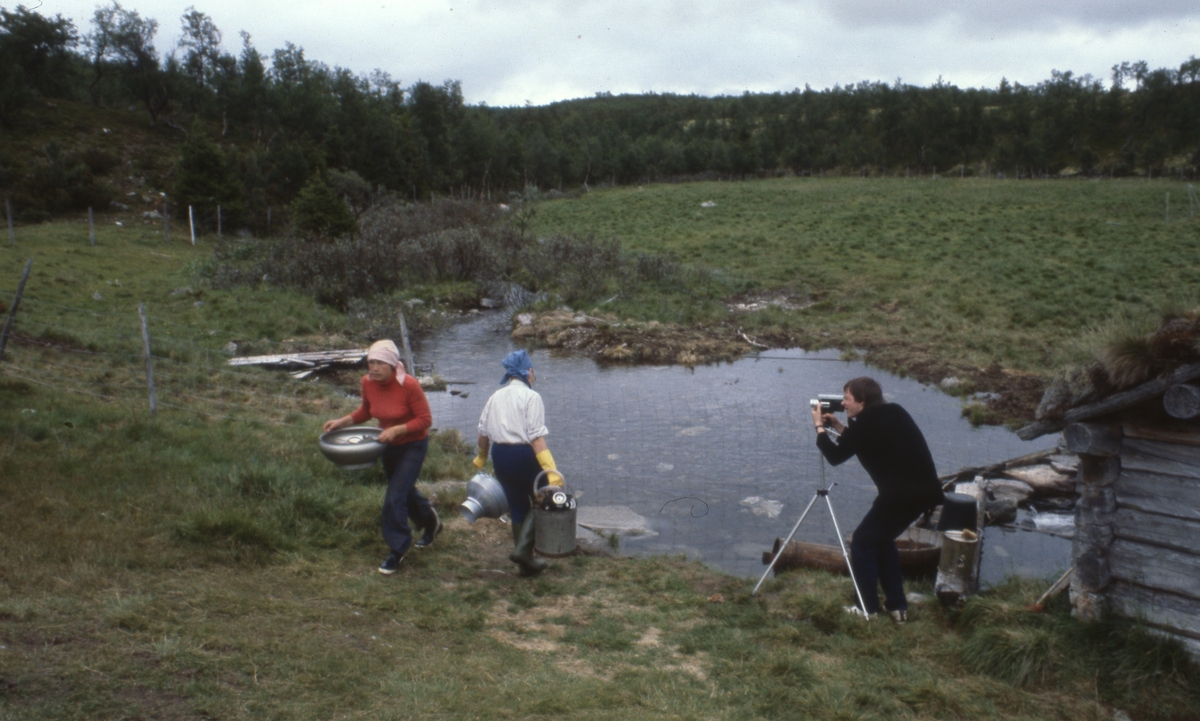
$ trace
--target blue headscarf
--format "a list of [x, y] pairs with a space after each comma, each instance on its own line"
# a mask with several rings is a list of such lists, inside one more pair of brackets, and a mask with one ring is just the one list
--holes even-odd
[[529, 373], [532, 368], [532, 362], [526, 350], [518, 350], [510, 353], [503, 359], [502, 364], [506, 372], [500, 383], [502, 385], [507, 382], [509, 378], [516, 378], [524, 382], [527, 386], [530, 385], [529, 377]]

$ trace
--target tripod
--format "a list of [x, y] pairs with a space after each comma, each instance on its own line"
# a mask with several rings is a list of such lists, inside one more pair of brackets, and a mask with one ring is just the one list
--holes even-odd
[[[825, 461], [823, 453], [820, 459], [820, 487], [816, 491], [802, 514], [780, 547], [780, 549], [752, 591], [752, 597], [762, 585], [791, 540], [819, 498], [825, 499], [835, 530], [842, 553], [860, 606], [863, 610], [864, 618], [869, 619], [865, 611], [865, 604], [854, 575], [852, 566], [829, 495], [829, 491], [838, 484], [836, 482], [827, 488], [825, 476]], [[833, 430], [827, 427], [826, 432], [836, 434]]]

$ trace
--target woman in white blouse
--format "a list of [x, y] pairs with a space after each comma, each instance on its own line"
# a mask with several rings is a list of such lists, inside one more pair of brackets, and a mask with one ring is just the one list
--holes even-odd
[[511, 516], [515, 549], [509, 558], [520, 567], [521, 576], [534, 576], [544, 570], [547, 562], [534, 556], [534, 516], [530, 511], [534, 479], [544, 470], [550, 485], [560, 486], [563, 481], [544, 439], [548, 432], [544, 422], [544, 407], [540, 395], [531, 389], [535, 376], [530, 358], [525, 350], [511, 352], [504, 360], [505, 375], [501, 382], [503, 387], [491, 396], [483, 408], [478, 427], [478, 454], [474, 461], [476, 468], [483, 468], [490, 450], [496, 476], [505, 492]]

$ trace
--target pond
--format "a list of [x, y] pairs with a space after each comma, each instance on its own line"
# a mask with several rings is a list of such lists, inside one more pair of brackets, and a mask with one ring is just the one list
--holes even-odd
[[[545, 402], [549, 445], [582, 510], [588, 506], [623, 506], [644, 517], [652, 533], [620, 537], [622, 554], [682, 554], [747, 578], [763, 574], [762, 555], [777, 537], [786, 536], [824, 479], [832, 487], [829, 496], [843, 535], [851, 532], [876, 496], [873, 484], [855, 459], [835, 468], [824, 464], [815, 445], [808, 400], [822, 393], [840, 393], [845, 380], [867, 374], [881, 382], [886, 399], [904, 405], [924, 433], [940, 473], [997, 462], [1054, 446], [1055, 437], [1024, 443], [1004, 427], [974, 427], [961, 415], [960, 402], [937, 389], [841, 358], [838, 351], [769, 350], [731, 363], [698, 367], [599, 365], [590, 359], [540, 349], [531, 351], [537, 375], [535, 386]], [[457, 428], [473, 442], [481, 409], [503, 375], [500, 360], [519, 345], [510, 338], [507, 312], [478, 313], [422, 342], [414, 351], [418, 363], [431, 365], [459, 393], [429, 393], [436, 428]], [[1044, 533], [993, 528], [986, 535], [981, 580], [992, 584], [1011, 574], [1049, 577], [1070, 566], [1070, 540]], [[836, 544], [833, 521], [823, 500], [816, 505], [795, 536], [801, 540]]]

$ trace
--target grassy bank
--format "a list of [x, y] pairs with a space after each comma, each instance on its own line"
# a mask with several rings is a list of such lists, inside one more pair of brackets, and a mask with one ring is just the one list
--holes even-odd
[[[835, 346], [872, 348], [883, 363], [897, 370], [933, 357], [982, 369], [993, 365], [1042, 375], [1095, 349], [1076, 343], [1091, 329], [1121, 317], [1154, 318], [1164, 305], [1195, 302], [1200, 280], [1200, 219], [1190, 217], [1186, 185], [1168, 181], [1019, 181], [943, 178], [935, 180], [924, 179], [780, 179], [733, 183], [700, 183], [605, 190], [542, 204], [534, 223], [538, 232], [596, 233], [599, 237], [619, 237], [629, 250], [670, 251], [680, 259], [750, 281], [761, 293], [786, 296], [802, 310], [772, 308], [735, 319], [749, 332]], [[621, 305], [619, 300], [610, 305], [617, 314], [644, 315], [648, 309]], [[1171, 195], [1171, 221], [1163, 218], [1167, 193]]]
[[[449, 527], [431, 550], [410, 553], [397, 577], [383, 578], [373, 569], [384, 553], [376, 528], [381, 482], [377, 471], [343, 476], [314, 456], [311, 428], [212, 422], [169, 411], [151, 419], [94, 399], [70, 398], [3, 379], [0, 391], [0, 718], [224, 718], [921, 718], [1108, 719], [1117, 707], [1137, 718], [1185, 718], [1200, 712], [1200, 678], [1177, 649], [1129, 623], [1077, 625], [1061, 596], [1044, 615], [1023, 610], [1047, 583], [1011, 584], [976, 600], [960, 613], [920, 603], [907, 626], [855, 620], [841, 610], [853, 595], [846, 580], [814, 572], [785, 575], [751, 598], [751, 580], [730, 577], [682, 559], [587, 556], [558, 560], [537, 580], [511, 574], [509, 529], [491, 520], [468, 526], [452, 510], [460, 496], [442, 490], [436, 501]], [[467, 465], [468, 454], [451, 454], [449, 462]]]
[[[1200, 677], [1176, 648], [1128, 622], [1077, 625], [1061, 596], [1041, 615], [1024, 610], [1048, 582], [1008, 584], [955, 613], [921, 603], [906, 626], [855, 621], [841, 610], [853, 595], [846, 580], [812, 572], [786, 575], [750, 597], [752, 583], [676, 558], [625, 559], [592, 554], [559, 560], [538, 580], [511, 574], [509, 529], [493, 521], [467, 526], [454, 511], [462, 490], [439, 481], [469, 476], [471, 454], [454, 434], [439, 434], [422, 475], [449, 526], [432, 549], [410, 553], [397, 577], [384, 579], [374, 569], [385, 553], [377, 528], [382, 479], [379, 469], [344, 475], [318, 455], [314, 442], [320, 422], [354, 406], [338, 384], [296, 383], [271, 372], [225, 369], [227, 343], [270, 349], [358, 338], [355, 320], [326, 311], [312, 299], [259, 284], [219, 292], [201, 285], [192, 271], [210, 256], [212, 245], [163, 244], [149, 227], [110, 224], [92, 249], [80, 222], [22, 228], [17, 249], [0, 248], [0, 285], [6, 301], [28, 256], [36, 262], [0, 374], [0, 718], [645, 718], [1110, 718], [1117, 707], [1137, 718], [1186, 718], [1200, 713]], [[136, 303], [147, 304], [162, 406], [156, 417], [147, 411]]]

